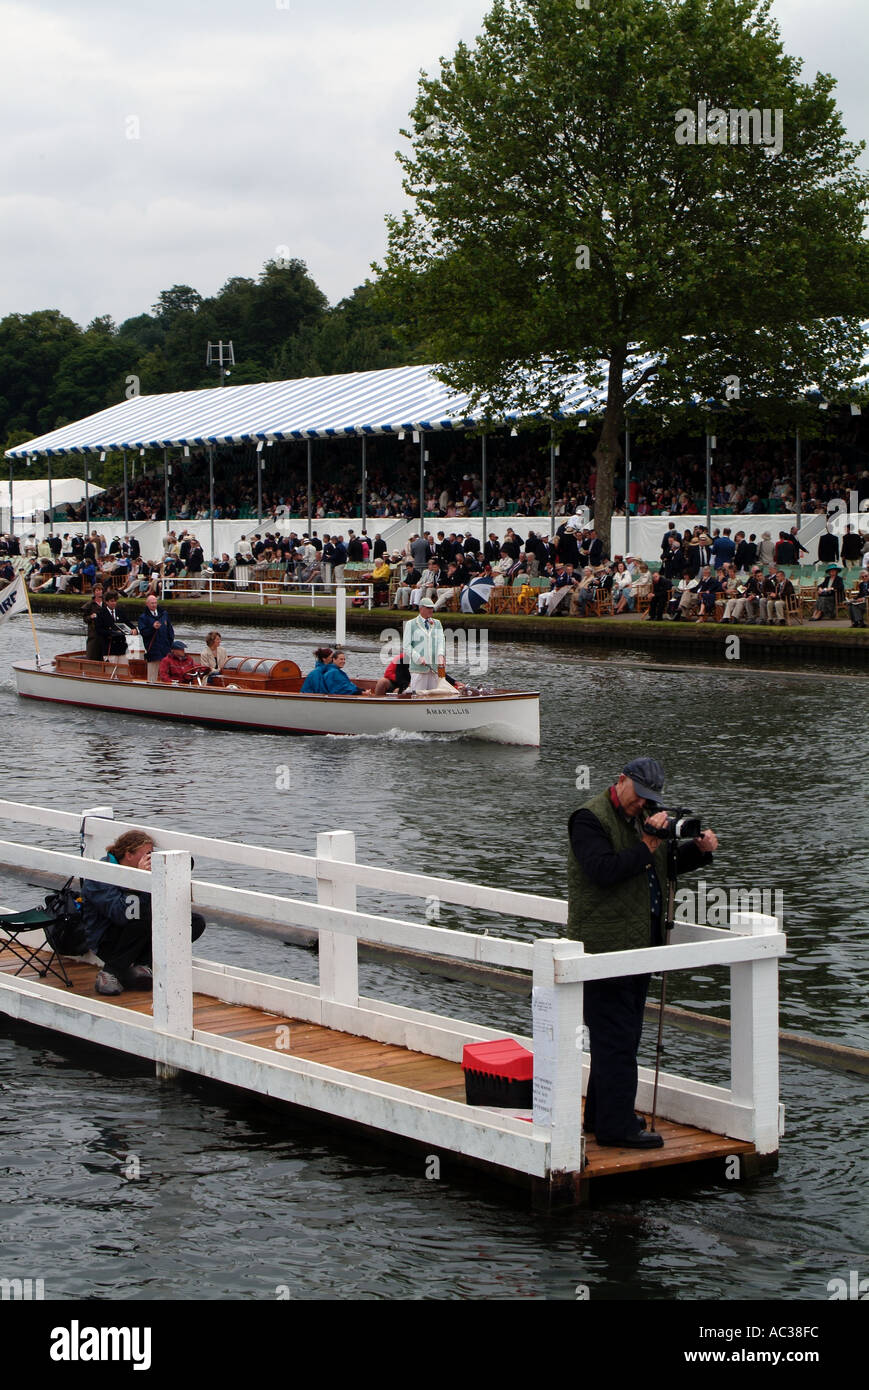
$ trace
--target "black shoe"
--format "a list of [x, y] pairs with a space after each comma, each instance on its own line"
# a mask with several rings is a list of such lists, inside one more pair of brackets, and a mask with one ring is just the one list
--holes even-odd
[[[636, 1132], [640, 1133], [646, 1130], [647, 1126], [645, 1118], [635, 1113], [634, 1120], [636, 1127]], [[583, 1122], [583, 1132], [587, 1134], [595, 1134], [595, 1121]]]
[[617, 1137], [605, 1137], [597, 1136], [597, 1144], [602, 1147], [608, 1147], [644, 1149], [662, 1148], [664, 1141], [660, 1134], [641, 1131], [627, 1136]]

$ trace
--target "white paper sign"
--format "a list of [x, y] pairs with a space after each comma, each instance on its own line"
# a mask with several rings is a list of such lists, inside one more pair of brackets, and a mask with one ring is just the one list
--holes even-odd
[[554, 987], [535, 987], [532, 991], [532, 1008], [534, 1055], [533, 1090], [533, 1124], [549, 1127], [552, 1121], [552, 1100], [554, 1085], [556, 1054], [555, 1033], [556, 1008]]

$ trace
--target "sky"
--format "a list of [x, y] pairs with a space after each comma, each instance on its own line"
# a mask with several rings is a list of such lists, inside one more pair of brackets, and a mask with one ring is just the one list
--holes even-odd
[[[105, 313], [120, 321], [150, 309], [161, 290], [182, 282], [211, 295], [232, 276], [257, 277], [266, 259], [298, 257], [333, 304], [363, 282], [385, 251], [385, 216], [405, 205], [395, 150], [409, 147], [399, 134], [415, 101], [420, 69], [436, 73], [439, 59], [478, 34], [489, 0], [25, 0], [0, 4], [0, 315], [55, 307], [82, 325]], [[785, 50], [804, 59], [804, 81], [820, 70], [833, 73], [848, 136], [857, 141], [869, 134], [866, 0], [773, 0]]]

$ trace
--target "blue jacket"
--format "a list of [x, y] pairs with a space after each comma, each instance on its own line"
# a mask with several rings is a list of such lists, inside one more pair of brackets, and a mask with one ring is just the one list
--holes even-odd
[[323, 693], [332, 694], [350, 695], [359, 693], [359, 687], [352, 683], [341, 668], [332, 664], [323, 667], [322, 686]]
[[324, 674], [327, 669], [325, 664], [318, 661], [316, 665], [313, 669], [305, 678], [301, 687], [301, 693], [312, 693], [321, 694], [325, 693], [323, 682]]
[[[99, 955], [99, 944], [106, 931], [112, 926], [124, 926], [133, 919], [149, 926], [151, 921], [151, 894], [133, 893], [129, 888], [96, 881], [82, 879], [82, 919], [89, 947]], [[117, 864], [116, 858], [110, 854], [104, 857], [102, 862]], [[137, 909], [134, 900], [139, 900]]]
[[[158, 607], [153, 616], [148, 608], [139, 616], [137, 625], [145, 646], [146, 661], [160, 661], [171, 651], [175, 636], [174, 630], [165, 610]], [[159, 629], [154, 628], [158, 621], [161, 625]]]

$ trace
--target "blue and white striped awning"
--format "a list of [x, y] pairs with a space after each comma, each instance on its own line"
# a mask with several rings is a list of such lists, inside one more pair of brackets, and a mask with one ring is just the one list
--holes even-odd
[[[424, 365], [348, 374], [136, 397], [5, 451], [8, 459], [85, 453], [111, 450], [256, 443], [260, 441], [302, 440], [467, 429], [486, 423], [513, 424], [523, 416], [518, 412], [486, 414], [470, 406], [470, 397], [453, 392], [433, 376], [434, 367]], [[579, 374], [558, 384], [565, 393], [561, 416], [581, 417], [604, 409], [606, 386], [590, 385], [586, 377]], [[640, 375], [653, 359], [647, 356], [632, 363], [632, 374]], [[640, 404], [645, 396], [642, 390], [633, 403]]]
[[[104, 450], [199, 446], [392, 434], [414, 430], [427, 432], [469, 428], [482, 422], [481, 414], [471, 412], [467, 395], [457, 395], [435, 378], [429, 365], [137, 397], [5, 451], [8, 458], [91, 453]], [[602, 393], [587, 390], [578, 377], [571, 393], [570, 414], [583, 414], [594, 408]], [[500, 418], [506, 423], [518, 417], [510, 415]]]

